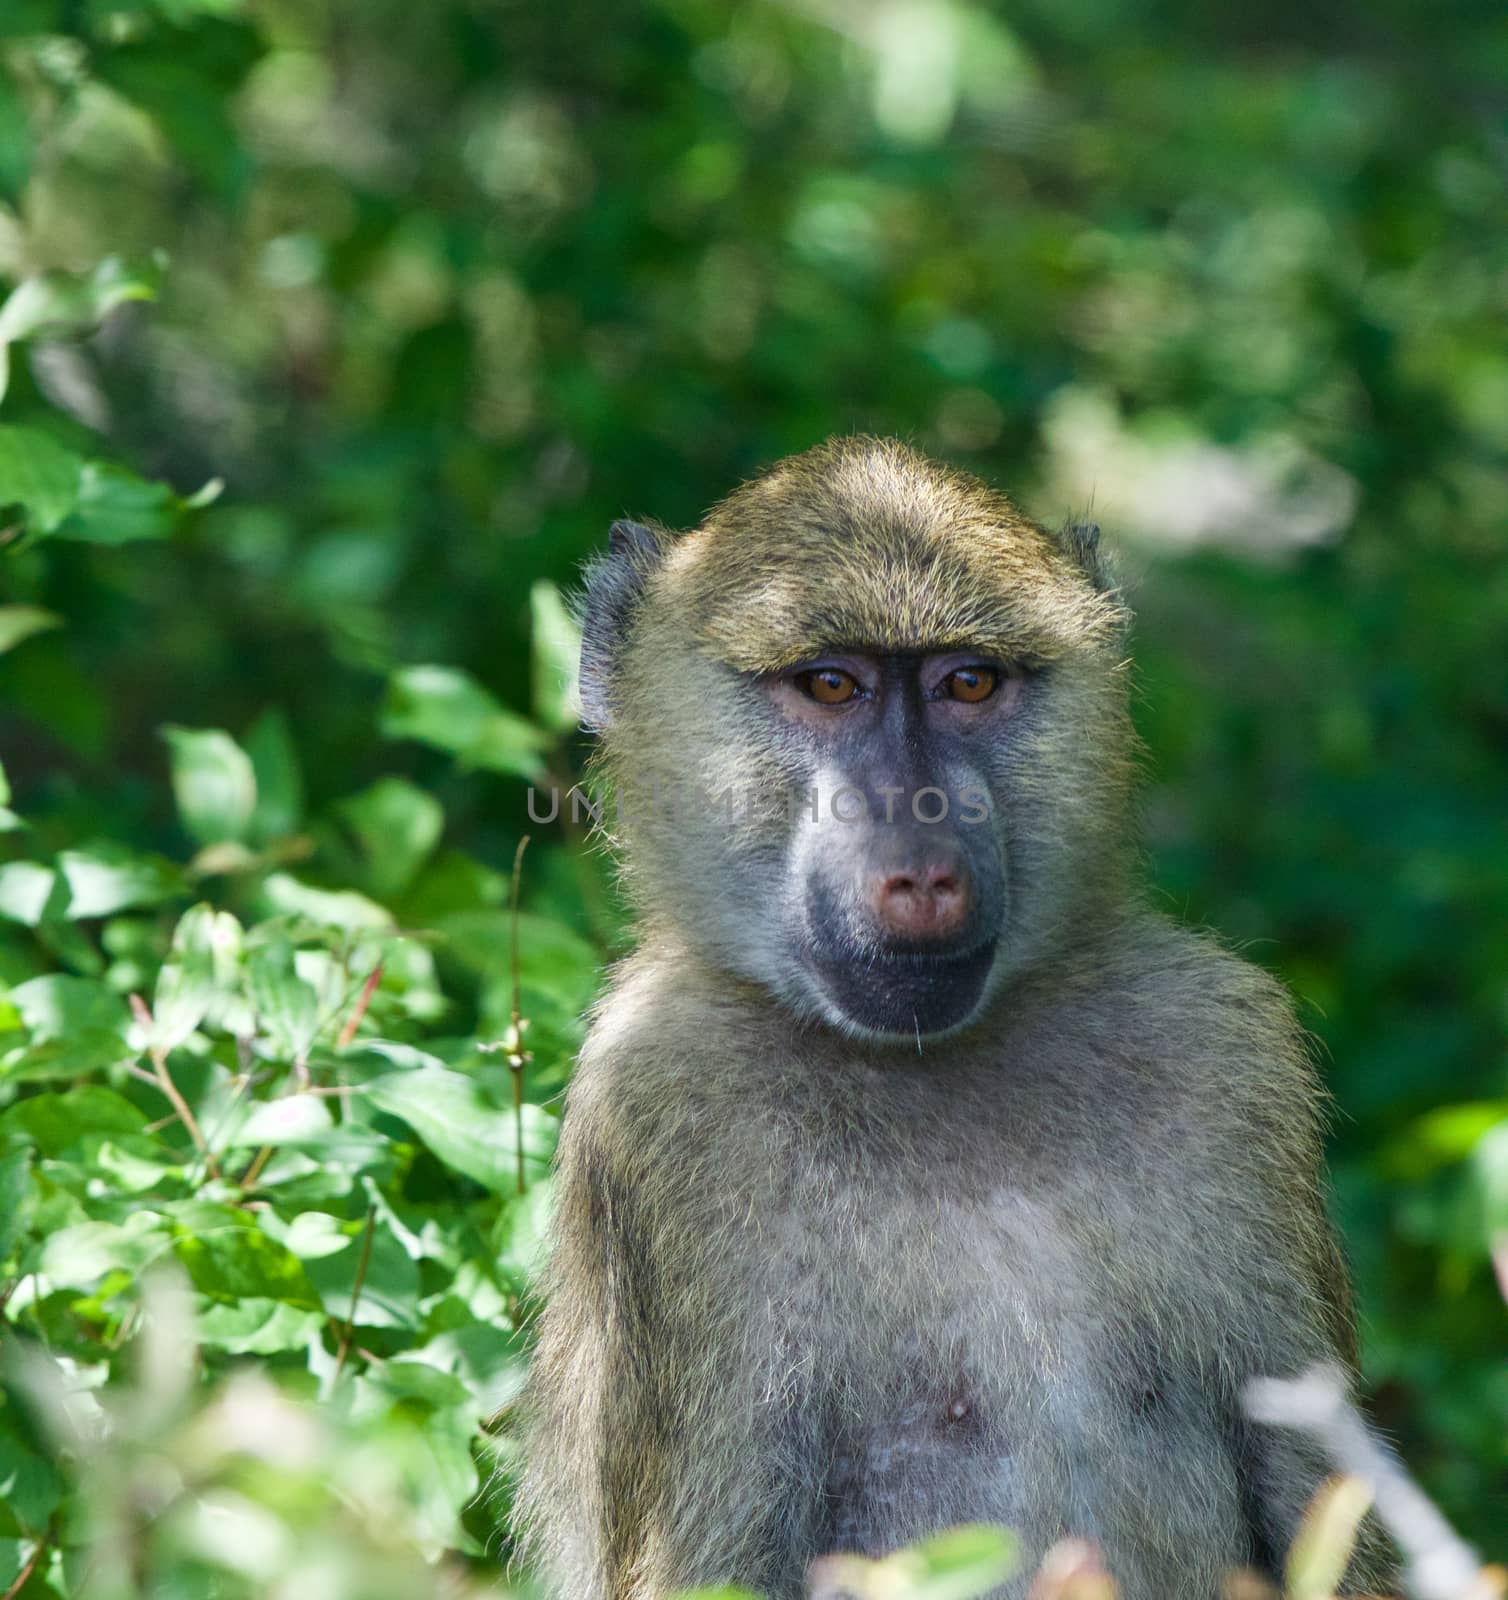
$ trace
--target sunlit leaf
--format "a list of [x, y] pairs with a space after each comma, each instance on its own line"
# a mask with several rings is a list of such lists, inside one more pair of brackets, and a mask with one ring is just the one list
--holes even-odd
[[0, 307], [0, 344], [30, 338], [77, 339], [95, 331], [111, 310], [126, 302], [154, 298], [159, 274], [156, 268], [131, 267], [115, 256], [108, 256], [83, 276], [62, 272], [43, 273], [21, 281]]
[[490, 693], [468, 675], [456, 669], [438, 666], [417, 666], [399, 670], [390, 679], [382, 713], [382, 731], [387, 737], [416, 739], [451, 752], [468, 765], [535, 779], [543, 774], [542, 752], [548, 747], [549, 737], [527, 720], [503, 708]]
[[172, 783], [180, 817], [188, 831], [202, 844], [244, 840], [256, 806], [256, 782], [252, 764], [244, 751], [225, 731], [214, 729], [198, 730], [170, 726], [163, 731], [169, 746]]
[[0, 605], [0, 653], [6, 652], [33, 635], [62, 626], [62, 619], [56, 614], [43, 608], [29, 605]]
[[19, 504], [24, 510], [28, 526], [34, 534], [48, 535], [56, 530], [76, 505], [80, 492], [83, 464], [77, 455], [35, 429], [0, 424], [0, 508]]
[[305, 917], [313, 922], [333, 928], [378, 930], [392, 927], [392, 914], [375, 902], [354, 890], [325, 890], [303, 883], [286, 872], [268, 875], [262, 887], [268, 905], [277, 912]]
[[126, 907], [156, 905], [184, 891], [183, 875], [168, 862], [133, 851], [111, 842], [98, 842], [87, 849], [60, 851], [56, 863], [70, 893], [66, 913], [72, 919], [103, 917]]
[[[500, 1193], [516, 1193], [516, 1125], [513, 1110], [494, 1106], [471, 1079], [438, 1067], [382, 1076], [366, 1086], [361, 1102], [403, 1119], [440, 1160], [484, 1186]], [[523, 1123], [526, 1178], [543, 1176], [554, 1148], [557, 1121], [534, 1105], [523, 1106]]]
[[140, 1133], [148, 1120], [143, 1112], [114, 1091], [99, 1085], [88, 1084], [23, 1099], [0, 1113], [0, 1136], [15, 1134], [25, 1138], [43, 1154], [54, 1158], [88, 1135], [124, 1136]]
[[23, 860], [0, 864], [0, 917], [34, 927], [41, 921], [57, 889], [57, 875], [51, 868], [38, 863]]
[[41, 1247], [35, 1268], [57, 1285], [86, 1290], [107, 1273], [118, 1271], [136, 1277], [172, 1248], [172, 1238], [158, 1213], [138, 1210], [119, 1224], [101, 1221], [84, 1222], [52, 1233]]
[[580, 716], [578, 677], [581, 643], [580, 628], [554, 585], [542, 579], [531, 587], [531, 652], [534, 715], [543, 726], [564, 732], [575, 728]]
[[286, 1060], [301, 1060], [308, 1055], [319, 1025], [319, 1001], [314, 989], [296, 973], [291, 947], [284, 942], [265, 945], [251, 951], [247, 959], [248, 992], [256, 1014], [257, 1029], [266, 1036], [271, 1048]]
[[175, 1255], [200, 1293], [232, 1298], [269, 1297], [305, 1309], [316, 1309], [319, 1304], [301, 1263], [287, 1248], [258, 1226], [254, 1217], [232, 1206], [185, 1200], [163, 1208], [173, 1230]]
[[151, 1047], [164, 1051], [175, 1049], [192, 1034], [206, 1016], [213, 1012], [224, 1022], [246, 1023], [234, 1013], [240, 998], [236, 992], [243, 933], [235, 917], [203, 903], [186, 912], [175, 927], [170, 951], [159, 972], [152, 1002]]

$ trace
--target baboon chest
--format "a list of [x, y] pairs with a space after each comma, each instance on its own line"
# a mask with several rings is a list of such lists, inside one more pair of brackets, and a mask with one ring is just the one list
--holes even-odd
[[827, 1260], [825, 1274], [797, 1275], [785, 1337], [812, 1341], [798, 1358], [808, 1373], [822, 1468], [826, 1537], [832, 1547], [877, 1554], [940, 1528], [974, 1520], [1012, 1526], [1031, 1553], [1068, 1534], [1094, 1538], [1135, 1575], [1175, 1529], [1216, 1562], [1241, 1558], [1240, 1502], [1218, 1405], [1201, 1383], [1193, 1354], [1172, 1348], [1153, 1334], [1155, 1315], [1138, 1297], [1131, 1240], [1120, 1260], [1070, 1215], [1003, 1189], [969, 1205], [910, 1206], [879, 1202], [844, 1223], [846, 1242], [809, 1241], [809, 1255]]

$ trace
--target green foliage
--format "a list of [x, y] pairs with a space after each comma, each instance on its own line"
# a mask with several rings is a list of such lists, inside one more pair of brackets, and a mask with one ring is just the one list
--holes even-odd
[[[0, 1336], [16, 1367], [0, 1410], [0, 1593], [33, 1561], [21, 1600], [141, 1585], [169, 1596], [272, 1594], [296, 1570], [332, 1597], [426, 1594], [435, 1554], [490, 1572], [506, 1550], [507, 1412], [521, 1375], [558, 1100], [602, 963], [622, 949], [622, 918], [602, 862], [569, 823], [531, 824], [526, 787], [577, 778], [573, 629], [562, 591], [625, 511], [684, 524], [758, 464], [844, 427], [901, 432], [1000, 481], [1049, 522], [1092, 505], [1134, 581], [1152, 871], [1170, 905], [1239, 939], [1297, 990], [1336, 1097], [1337, 1208], [1358, 1274], [1365, 1366], [1382, 1420], [1449, 1511], [1485, 1545], [1499, 1534], [1508, 1423], [1501, 1275], [1508, 1283], [1508, 843], [1508, 575], [1501, 504], [1508, 443], [1501, 151], [1491, 124], [1508, 60], [1504, 12], [1477, 0], [1344, 14], [1183, 4], [709, 4], [502, 6], [363, 0], [14, 0], [0, 8], [0, 893]], [[509, 902], [522, 835], [522, 915]]]
[[[52, 923], [77, 922], [82, 971], [45, 972], [10, 985], [0, 1019], [0, 1218], [7, 1323], [48, 1353], [0, 1410], [0, 1448], [18, 1461], [12, 1540], [48, 1539], [46, 1570], [71, 1593], [70, 1564], [101, 1537], [99, 1504], [120, 1498], [111, 1478], [155, 1458], [174, 1462], [177, 1482], [141, 1533], [168, 1583], [183, 1586], [208, 1563], [221, 1594], [243, 1594], [312, 1555], [317, 1519], [284, 1509], [293, 1481], [308, 1480], [318, 1504], [339, 1505], [336, 1545], [372, 1545], [337, 1578], [355, 1594], [409, 1594], [418, 1557], [453, 1551], [478, 1561], [499, 1540], [502, 1504], [482, 1494], [501, 1462], [491, 1423], [516, 1395], [526, 1356], [525, 1307], [547, 1205], [556, 1116], [474, 1026], [439, 1032], [467, 1002], [464, 981], [447, 992], [438, 974], [443, 935], [400, 927], [388, 906], [355, 890], [322, 890], [277, 867], [278, 834], [260, 856], [243, 847], [230, 863], [226, 893], [252, 920], [193, 898], [215, 866], [180, 869], [116, 845], [8, 863], [35, 876], [5, 897], [4, 912], [39, 941]], [[172, 730], [173, 783], [185, 832], [207, 851], [246, 839], [261, 799], [254, 762], [226, 732]], [[337, 808], [373, 852], [385, 898], [398, 900], [435, 870], [443, 817], [425, 792], [390, 777]], [[127, 1355], [154, 1313], [144, 1276], [171, 1263], [186, 1286], [181, 1337], [197, 1342], [197, 1360], [178, 1358], [170, 1432], [160, 1416], [144, 1434], [137, 1412], [160, 1402], [129, 1393]], [[88, 1395], [109, 1454], [78, 1478], [78, 1504], [32, 1433], [28, 1396], [69, 1414]], [[550, 951], [557, 985], [575, 961], [574, 1000], [591, 989], [597, 952], [565, 938]], [[353, 1449], [387, 1462], [377, 1485], [332, 1462]], [[243, 1357], [257, 1357], [291, 1398], [233, 1376]], [[371, 1557], [404, 1528], [411, 1548], [386, 1578]], [[405, 1521], [372, 1537], [383, 1493], [403, 1503]], [[319, 1419], [293, 1408], [299, 1394], [320, 1400]], [[215, 1430], [226, 1415], [244, 1424], [222, 1440]], [[108, 1522], [143, 1514], [114, 1504]], [[375, 854], [394, 835], [397, 861]], [[284, 801], [299, 784], [281, 772]], [[274, 1547], [252, 1560], [261, 1535]]]

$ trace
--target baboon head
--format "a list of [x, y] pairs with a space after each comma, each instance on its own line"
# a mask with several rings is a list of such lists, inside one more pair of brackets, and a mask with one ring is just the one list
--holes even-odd
[[850, 437], [784, 461], [735, 491], [687, 534], [624, 521], [612, 529], [610, 552], [590, 565], [583, 613], [582, 700], [587, 721], [601, 733], [608, 818], [647, 923], [730, 973], [762, 985], [799, 1014], [872, 1037], [915, 1038], [968, 1025], [1009, 978], [1076, 935], [1088, 913], [1118, 895], [1128, 853], [1129, 732], [1122, 671], [1124, 613], [1101, 572], [1092, 528], [1051, 537], [987, 485], [889, 440]]

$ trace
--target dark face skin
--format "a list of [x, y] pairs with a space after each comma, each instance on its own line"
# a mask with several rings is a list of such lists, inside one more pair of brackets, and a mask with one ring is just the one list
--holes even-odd
[[797, 810], [793, 868], [798, 883], [786, 919], [786, 939], [831, 1021], [866, 1034], [913, 1037], [953, 1029], [968, 1021], [982, 1001], [1007, 907], [1003, 852], [990, 794], [988, 753], [1027, 688], [1023, 670], [967, 653], [884, 655], [837, 651], [759, 681], [814, 776], [818, 818], [809, 800]]

